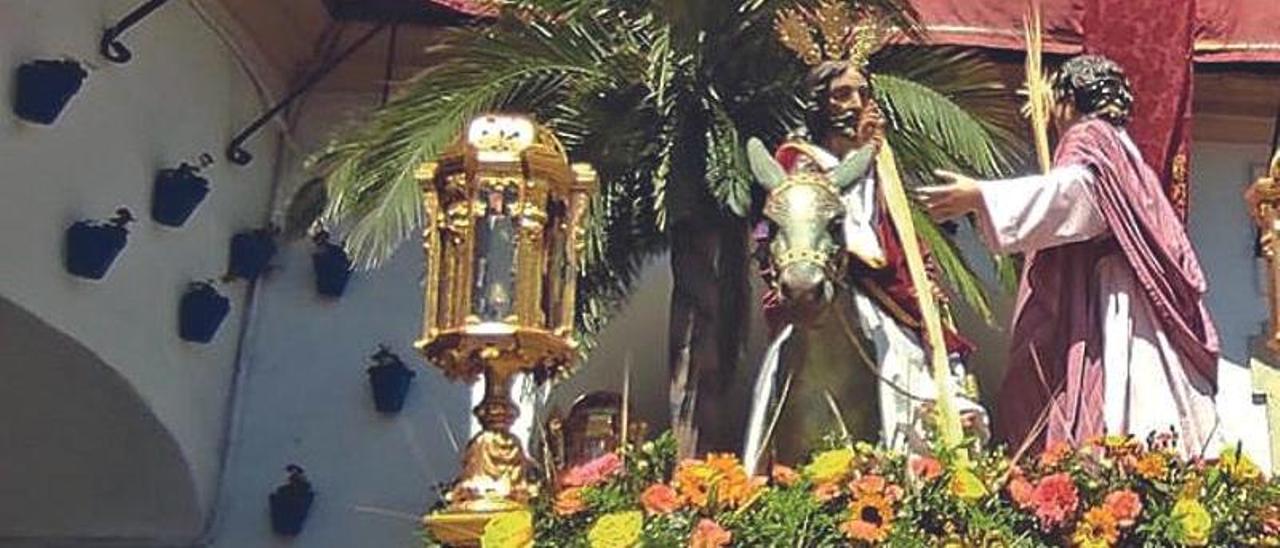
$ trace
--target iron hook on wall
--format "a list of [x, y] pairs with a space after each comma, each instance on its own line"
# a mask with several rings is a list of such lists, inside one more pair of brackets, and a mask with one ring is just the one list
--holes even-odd
[[227, 159], [234, 164], [242, 166], [249, 164], [253, 158], [252, 154], [243, 148], [245, 142], [269, 121], [326, 76], [334, 69], [373, 38], [376, 34], [388, 26], [387, 24], [379, 24], [360, 37], [332, 59], [323, 64], [305, 78], [302, 84], [293, 90], [282, 100], [252, 122], [244, 129], [239, 132], [230, 142], [225, 153]]
[[132, 57], [132, 52], [122, 43], [117, 39], [127, 30], [138, 23], [167, 2], [169, 0], [149, 0], [134, 9], [116, 24], [106, 29], [100, 42], [100, 52], [102, 56], [113, 62], [121, 64], [128, 62]]

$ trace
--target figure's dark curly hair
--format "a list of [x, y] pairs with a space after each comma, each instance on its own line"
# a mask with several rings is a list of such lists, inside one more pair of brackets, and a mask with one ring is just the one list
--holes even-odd
[[1134, 98], [1129, 81], [1122, 67], [1115, 62], [1101, 55], [1080, 55], [1065, 62], [1053, 77], [1052, 86], [1055, 101], [1070, 101], [1081, 114], [1097, 116], [1119, 127], [1126, 125], [1130, 118]]

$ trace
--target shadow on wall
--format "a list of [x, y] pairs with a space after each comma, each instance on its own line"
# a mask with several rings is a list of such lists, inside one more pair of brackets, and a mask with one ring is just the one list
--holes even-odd
[[190, 543], [201, 533], [203, 514], [187, 462], [174, 439], [124, 378], [87, 348], [6, 299], [0, 298], [0, 368], [6, 372], [0, 387], [0, 546], [25, 545], [72, 545], [102, 541], [138, 545]]
[[[650, 438], [670, 428], [668, 341], [672, 280], [669, 257], [664, 254], [653, 259], [642, 269], [636, 289], [625, 306], [599, 336], [599, 346], [575, 375], [552, 389], [547, 409], [555, 407], [566, 413], [579, 396], [597, 390], [621, 392], [626, 361], [631, 360], [631, 387], [632, 407], [639, 419], [648, 423]], [[752, 387], [769, 341], [761, 308], [753, 304], [747, 330], [741, 336], [746, 338], [741, 361], [728, 378], [712, 379], [725, 384], [727, 408], [720, 411], [723, 422], [702, 427], [716, 431], [705, 433], [707, 437], [725, 444], [726, 449], [737, 449], [744, 435], [750, 406]], [[752, 285], [751, 303], [760, 303], [763, 290], [759, 275], [754, 270], [749, 274]]]

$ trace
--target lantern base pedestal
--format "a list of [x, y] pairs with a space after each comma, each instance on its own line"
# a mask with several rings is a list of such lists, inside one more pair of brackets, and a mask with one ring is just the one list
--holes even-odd
[[[422, 519], [422, 523], [430, 533], [433, 539], [447, 546], [454, 547], [476, 547], [480, 545], [485, 528], [489, 522], [504, 512], [483, 512], [447, 509], [425, 515]], [[514, 505], [511, 510], [523, 509], [522, 505]]]

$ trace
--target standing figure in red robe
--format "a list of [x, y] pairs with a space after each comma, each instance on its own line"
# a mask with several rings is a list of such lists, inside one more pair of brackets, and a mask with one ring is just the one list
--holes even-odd
[[1077, 444], [1102, 434], [1129, 434], [1140, 438], [1172, 429], [1185, 456], [1198, 456], [1221, 447], [1215, 403], [1219, 346], [1216, 330], [1204, 304], [1205, 279], [1188, 237], [1154, 173], [1124, 130], [1133, 100], [1129, 83], [1121, 67], [1103, 56], [1085, 55], [1068, 60], [1053, 78], [1053, 119], [1060, 136], [1052, 169], [1048, 174], [1003, 181], [980, 181], [946, 171], [937, 174], [949, 184], [919, 189], [917, 197], [934, 218], [942, 220], [973, 213], [985, 244], [998, 253], [1027, 253], [1013, 323], [1009, 370], [999, 397], [994, 423], [996, 437], [1016, 449], [1024, 443], [1041, 448], [1061, 442]]

